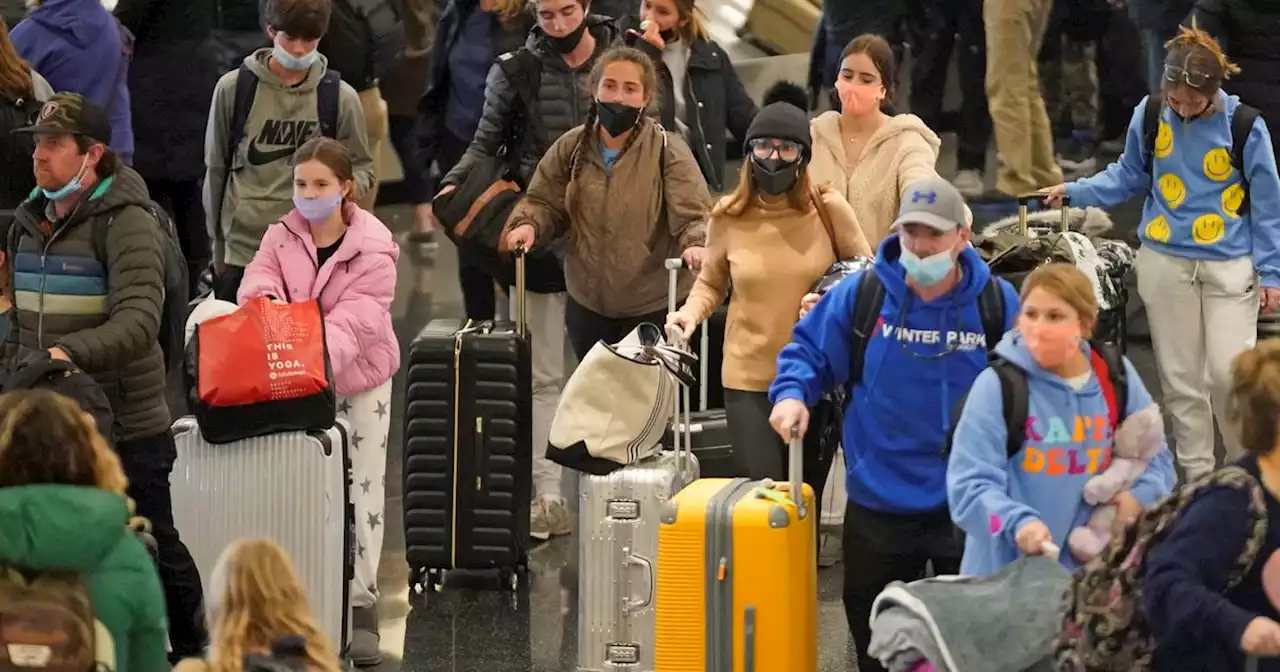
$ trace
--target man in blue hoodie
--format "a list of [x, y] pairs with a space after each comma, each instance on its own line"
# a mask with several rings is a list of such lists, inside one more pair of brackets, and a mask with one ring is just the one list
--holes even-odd
[[110, 149], [126, 164], [132, 164], [134, 145], [130, 98], [127, 84], [130, 44], [126, 44], [127, 33], [98, 0], [42, 0], [28, 17], [11, 30], [10, 37], [18, 53], [46, 78], [55, 91], [77, 93], [107, 111], [111, 128]]
[[[991, 276], [985, 263], [970, 245], [963, 198], [949, 182], [936, 176], [915, 181], [904, 189], [895, 233], [881, 243], [874, 270], [861, 273], [833, 287], [795, 327], [792, 341], [778, 355], [777, 375], [768, 394], [774, 405], [769, 422], [784, 437], [807, 428], [810, 409], [824, 392], [845, 384], [851, 391], [842, 437], [847, 463], [848, 504], [844, 524], [844, 604], [862, 672], [884, 669], [866, 652], [870, 639], [869, 615], [873, 599], [890, 581], [921, 579], [930, 560], [936, 573], [957, 573], [963, 548], [947, 509], [944, 448], [957, 405], [987, 363], [987, 351], [1012, 325], [1018, 310], [1018, 294], [1007, 281]], [[874, 328], [863, 331], [858, 315], [874, 315]], [[876, 283], [881, 291], [860, 290], [865, 283]]]

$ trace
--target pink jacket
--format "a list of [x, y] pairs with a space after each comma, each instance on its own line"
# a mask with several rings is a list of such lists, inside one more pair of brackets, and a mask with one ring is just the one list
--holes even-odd
[[390, 308], [395, 291], [399, 249], [385, 225], [372, 214], [349, 203], [342, 212], [348, 228], [339, 248], [322, 268], [316, 269], [317, 254], [308, 223], [294, 210], [268, 229], [253, 259], [246, 269], [238, 294], [240, 304], [253, 297], [268, 296], [293, 302], [318, 299], [325, 321], [327, 345], [335, 379], [335, 393], [342, 398], [376, 387], [390, 379], [400, 366], [400, 348], [393, 329]]

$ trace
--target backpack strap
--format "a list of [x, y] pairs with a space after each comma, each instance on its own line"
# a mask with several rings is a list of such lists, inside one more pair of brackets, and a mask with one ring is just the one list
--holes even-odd
[[1154, 160], [1154, 150], [1157, 137], [1160, 118], [1163, 108], [1163, 100], [1160, 96], [1148, 95], [1146, 102], [1143, 121], [1142, 149], [1145, 168], [1148, 174], [1154, 180], [1153, 166]]
[[337, 140], [340, 112], [341, 76], [337, 71], [326, 70], [317, 86], [316, 92], [318, 117], [321, 134], [326, 137]]
[[504, 140], [505, 159], [509, 173], [514, 178], [520, 175], [520, 154], [518, 150], [519, 143], [531, 126], [533, 104], [537, 101], [541, 78], [541, 64], [537, 57], [525, 46], [499, 56], [497, 62], [516, 94]]
[[1004, 335], [1007, 318], [1004, 293], [997, 277], [992, 275], [978, 297], [978, 307], [980, 319], [985, 337], [986, 352], [992, 352]]
[[994, 357], [989, 367], [996, 373], [1000, 386], [1002, 398], [1002, 410], [1006, 423], [1007, 442], [1006, 447], [1007, 456], [1010, 460], [1021, 451], [1026, 438], [1026, 426], [1029, 415], [1029, 382], [1026, 372], [1011, 362], [999, 357]]
[[822, 198], [822, 194], [816, 185], [811, 185], [809, 195], [811, 201], [823, 225], [831, 245], [836, 261], [840, 261], [842, 257], [838, 246], [833, 224]]
[[257, 77], [248, 66], [242, 63], [238, 69], [233, 101], [232, 116], [230, 122], [227, 143], [225, 150], [228, 167], [232, 164], [235, 153], [244, 137], [248, 118], [254, 102], [259, 81]]
[[1260, 115], [1260, 111], [1248, 105], [1240, 103], [1232, 115], [1230, 132], [1232, 138], [1231, 157], [1231, 163], [1238, 173], [1244, 190], [1244, 198], [1237, 212], [1242, 214], [1246, 212], [1249, 204], [1249, 186], [1244, 164], [1246, 145], [1256, 121]]
[[848, 383], [850, 387], [861, 382], [864, 367], [867, 344], [874, 334], [884, 301], [885, 295], [883, 284], [873, 269], [861, 272], [856, 290], [853, 320], [853, 336], [850, 349], [850, 363], [851, 369]]
[[1127, 372], [1122, 351], [1114, 344], [1103, 341], [1090, 341], [1091, 353], [1091, 364], [1098, 379], [1108, 406], [1108, 411], [1113, 430], [1126, 419], [1128, 404], [1128, 389]]

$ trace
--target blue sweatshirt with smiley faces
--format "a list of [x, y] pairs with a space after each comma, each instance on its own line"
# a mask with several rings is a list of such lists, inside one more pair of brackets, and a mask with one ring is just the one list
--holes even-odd
[[[1143, 125], [1147, 99], [1138, 103], [1127, 132], [1125, 150], [1119, 159], [1099, 174], [1065, 185], [1073, 206], [1111, 207], [1146, 191], [1140, 234], [1143, 244], [1168, 255], [1202, 260], [1226, 260], [1251, 256], [1263, 287], [1280, 288], [1280, 185], [1270, 133], [1262, 117], [1258, 117], [1247, 140], [1242, 163], [1246, 179], [1231, 165], [1231, 117], [1240, 103], [1238, 97], [1218, 91], [1215, 114], [1186, 122], [1164, 105], [1153, 152], [1152, 175], [1147, 172], [1144, 158]], [[1241, 211], [1247, 183], [1249, 206]]]

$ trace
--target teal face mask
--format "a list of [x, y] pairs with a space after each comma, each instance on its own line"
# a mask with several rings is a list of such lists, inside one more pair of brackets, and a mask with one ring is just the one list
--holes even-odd
[[946, 250], [924, 258], [919, 257], [904, 246], [901, 249], [900, 261], [907, 275], [921, 286], [930, 287], [938, 284], [948, 275], [954, 266], [954, 260], [951, 255], [952, 250]]
[[64, 199], [79, 192], [82, 186], [82, 181], [87, 165], [88, 154], [87, 153], [80, 169], [72, 179], [62, 187], [52, 190], [41, 188], [41, 193], [47, 198], [52, 201], [59, 201]]
[[316, 60], [318, 56], [318, 51], [313, 50], [303, 57], [295, 57], [277, 44], [273, 46], [272, 57], [284, 68], [293, 72], [309, 70]]

